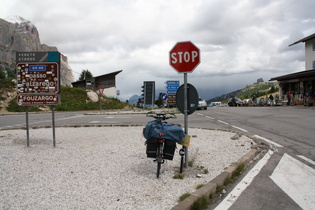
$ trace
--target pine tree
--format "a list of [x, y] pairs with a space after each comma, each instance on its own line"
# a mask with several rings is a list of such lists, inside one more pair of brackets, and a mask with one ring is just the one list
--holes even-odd
[[93, 76], [91, 72], [87, 69], [88, 70], [82, 70], [82, 71], [79, 78], [80, 81], [83, 80], [90, 78], [94, 77]]

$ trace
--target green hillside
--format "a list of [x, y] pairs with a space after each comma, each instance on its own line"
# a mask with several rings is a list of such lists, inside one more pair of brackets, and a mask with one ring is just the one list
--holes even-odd
[[211, 99], [207, 101], [208, 104], [212, 102], [219, 101], [223, 102], [227, 102], [228, 99], [234, 96], [243, 100], [244, 99], [249, 99], [256, 95], [256, 97], [260, 97], [273, 93], [277, 93], [279, 90], [279, 86], [277, 82], [259, 82], [261, 83], [256, 83], [245, 87], [245, 88], [228, 93]]
[[[92, 110], [100, 110], [100, 102], [93, 102], [88, 96], [86, 91], [82, 89], [77, 88], [65, 87], [61, 86], [61, 104], [55, 106], [55, 111], [69, 111]], [[110, 98], [103, 96], [102, 99], [102, 110], [115, 109], [122, 109], [130, 105], [126, 103], [122, 102], [119, 100], [114, 98]], [[3, 108], [10, 112], [25, 112], [25, 106], [18, 106], [16, 96], [7, 104], [2, 104], [2, 108], [1, 106], [0, 109]], [[16, 86], [11, 79], [0, 79], [0, 85], [1, 93], [14, 93]], [[30, 112], [39, 112], [46, 109], [47, 111], [47, 106], [30, 106], [29, 109]], [[5, 94], [0, 94], [0, 101], [5, 101], [6, 99]]]
[[255, 94], [257, 98], [258, 97], [264, 96], [269, 94], [274, 93], [279, 91], [279, 88], [278, 83], [272, 82], [261, 82], [263, 83], [254, 84], [246, 87], [240, 90], [235, 96], [241, 99], [247, 99], [252, 98]]

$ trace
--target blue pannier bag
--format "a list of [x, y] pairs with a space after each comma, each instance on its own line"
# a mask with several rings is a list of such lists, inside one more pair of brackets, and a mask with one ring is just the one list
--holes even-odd
[[[164, 139], [173, 141], [179, 143], [181, 143], [182, 140], [186, 135], [180, 126], [174, 124], [170, 124], [162, 123], [160, 119], [157, 119], [157, 120], [149, 122], [147, 124], [143, 131], [143, 134], [146, 139], [156, 138], [157, 139], [163, 138]], [[161, 136], [160, 137], [160, 132], [163, 135]]]

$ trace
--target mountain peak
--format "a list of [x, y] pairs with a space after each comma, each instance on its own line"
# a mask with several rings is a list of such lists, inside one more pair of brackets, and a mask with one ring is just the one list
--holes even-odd
[[16, 23], [21, 24], [23, 22], [31, 22], [27, 20], [22, 17], [21, 17], [17, 15], [13, 15], [8, 17], [5, 19], [5, 20], [9, 22], [14, 24]]

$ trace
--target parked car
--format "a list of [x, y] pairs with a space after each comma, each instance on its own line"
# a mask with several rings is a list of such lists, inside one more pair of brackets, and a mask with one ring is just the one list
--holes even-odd
[[206, 101], [199, 97], [198, 105], [198, 109], [202, 109], [207, 110], [207, 105]]
[[235, 97], [231, 97], [233, 98], [230, 98], [228, 102], [228, 106], [243, 106], [243, 101], [240, 99]]

